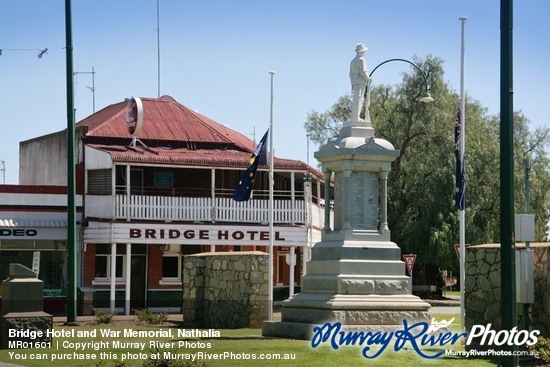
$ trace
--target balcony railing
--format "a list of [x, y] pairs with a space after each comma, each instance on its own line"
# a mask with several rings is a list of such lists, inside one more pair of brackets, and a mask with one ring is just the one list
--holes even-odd
[[[269, 219], [269, 203], [267, 199], [253, 199], [247, 202], [235, 202], [232, 198], [222, 197], [184, 197], [162, 196], [132, 195], [115, 195], [114, 202], [112, 196], [86, 195], [86, 217], [125, 220], [138, 220], [202, 222], [223, 222], [256, 223], [267, 223]], [[276, 199], [274, 203], [274, 223], [285, 224], [306, 224], [306, 209], [304, 200]]]

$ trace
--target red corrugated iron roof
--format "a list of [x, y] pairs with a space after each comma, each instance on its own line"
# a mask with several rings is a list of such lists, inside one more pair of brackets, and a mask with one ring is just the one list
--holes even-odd
[[[214, 167], [234, 167], [243, 168], [247, 166], [255, 143], [247, 137], [182, 105], [169, 96], [164, 96], [159, 98], [142, 98], [144, 117], [142, 128], [136, 135], [147, 147], [137, 144], [136, 149], [128, 148], [131, 139], [126, 122], [126, 101], [111, 105], [77, 123], [76, 127], [87, 127], [85, 138], [86, 145], [110, 154], [114, 162], [168, 164]], [[322, 173], [301, 161], [274, 157], [274, 169], [307, 170], [322, 179]]]
[[[141, 98], [143, 105], [144, 116], [142, 129], [136, 134], [137, 138], [143, 141], [170, 141], [200, 143], [208, 143], [232, 145], [237, 149], [249, 152], [253, 150], [253, 142], [245, 136], [198, 113], [182, 105], [169, 96], [165, 96], [158, 98]], [[86, 137], [103, 138], [132, 138], [127, 129], [126, 118], [126, 101], [109, 106], [100, 111], [77, 123], [77, 127], [88, 126]]]
[[[185, 148], [143, 147], [138, 144], [135, 149], [129, 147], [97, 144], [88, 144], [88, 146], [110, 154], [114, 162], [137, 163], [172, 164], [181, 165], [216, 167], [234, 167], [243, 168], [248, 165], [251, 153], [229, 149], [225, 150], [217, 149], [191, 149]], [[274, 166], [278, 169], [301, 170], [307, 170], [307, 165], [303, 162], [296, 160], [284, 159], [275, 157], [274, 162]]]

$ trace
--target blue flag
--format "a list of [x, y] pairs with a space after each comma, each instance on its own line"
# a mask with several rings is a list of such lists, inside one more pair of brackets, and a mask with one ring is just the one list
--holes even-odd
[[464, 210], [465, 206], [465, 169], [464, 163], [461, 152], [461, 148], [462, 130], [460, 114], [460, 109], [459, 109], [456, 116], [455, 125], [455, 145], [456, 167], [456, 188], [455, 201], [460, 210]]
[[239, 202], [244, 201], [248, 201], [250, 198], [258, 166], [267, 164], [267, 153], [266, 148], [269, 129], [264, 135], [255, 149], [250, 159], [249, 164], [245, 171], [241, 175], [233, 196], [234, 200]]

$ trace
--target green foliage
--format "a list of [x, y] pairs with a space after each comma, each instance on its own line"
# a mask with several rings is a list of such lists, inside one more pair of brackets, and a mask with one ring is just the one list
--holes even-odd
[[[392, 235], [392, 240], [406, 252], [417, 254], [419, 264], [436, 264], [443, 269], [458, 271], [458, 262], [454, 253], [454, 244], [459, 243], [459, 213], [454, 201], [455, 187], [454, 123], [459, 105], [459, 97], [444, 80], [443, 60], [429, 56], [424, 59], [415, 58], [414, 62], [421, 68], [427, 77], [434, 103], [422, 104], [416, 101], [425, 88], [424, 79], [418, 71], [411, 67], [411, 72], [403, 74], [403, 81], [398, 85], [377, 85], [375, 74], [371, 94], [370, 114], [376, 137], [385, 139], [392, 143], [401, 155], [392, 163], [392, 170], [388, 179], [388, 222]], [[467, 96], [466, 107], [466, 242], [471, 245], [500, 242], [500, 202], [499, 191], [500, 141], [500, 122], [498, 116], [490, 116], [481, 103]], [[524, 159], [531, 160], [530, 181], [531, 194], [530, 211], [536, 218], [536, 241], [545, 240], [550, 210], [550, 162], [546, 148], [550, 140], [550, 130], [546, 128], [530, 131], [528, 118], [517, 112], [514, 117], [515, 193], [515, 213], [525, 213], [525, 198]], [[328, 138], [336, 136], [344, 121], [349, 118], [351, 101], [350, 95], [342, 97], [329, 111], [322, 113], [311, 111], [304, 125], [312, 140], [320, 144], [325, 144]]]
[[136, 315], [137, 315], [138, 319], [151, 325], [155, 325], [160, 324], [166, 322], [168, 318], [168, 314], [166, 313], [153, 313], [151, 309], [152, 308], [146, 308], [142, 310], [133, 310]]
[[540, 128], [531, 133], [528, 128], [529, 121], [526, 117], [517, 112], [514, 116], [515, 165], [516, 171], [514, 186], [515, 192], [515, 205], [516, 213], [525, 213], [526, 209], [525, 190], [526, 186], [525, 177], [525, 160], [528, 160], [530, 166], [528, 174], [529, 180], [530, 201], [529, 212], [535, 214], [536, 220], [536, 240], [547, 240], [546, 236], [547, 229], [546, 224], [549, 219], [550, 179], [548, 173], [550, 162], [546, 149], [550, 141], [550, 130], [547, 128]]
[[352, 101], [350, 96], [346, 95], [339, 98], [338, 102], [334, 104], [330, 110], [323, 113], [312, 111], [308, 116], [305, 127], [312, 141], [318, 144], [324, 144], [330, 139], [338, 136], [338, 133], [342, 125], [342, 122], [348, 119], [351, 112], [351, 105]]
[[[111, 365], [106, 363], [108, 363], [107, 360], [103, 359], [104, 360], [100, 360], [97, 364], [93, 365], [96, 367], [103, 367], [109, 365], [109, 366]], [[115, 360], [114, 363], [114, 367], [127, 367], [126, 363], [118, 360]]]
[[[204, 362], [200, 361], [169, 359], [164, 359], [163, 353], [162, 353], [157, 349], [155, 353], [152, 353], [162, 358], [150, 358], [144, 361], [142, 366], [145, 367], [205, 367], [208, 365]], [[175, 350], [173, 353], [176, 354]]]
[[550, 363], [550, 338], [540, 337], [539, 336], [537, 343], [528, 349], [532, 352], [539, 356], [536, 357], [547, 363]]
[[94, 308], [93, 310], [96, 322], [96, 323], [101, 324], [107, 324], [111, 323], [112, 319], [116, 315], [116, 311], [108, 312], [102, 311], [102, 310], [98, 308]]

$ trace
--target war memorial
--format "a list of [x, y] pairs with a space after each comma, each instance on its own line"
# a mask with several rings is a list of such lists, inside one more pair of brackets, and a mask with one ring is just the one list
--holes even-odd
[[[331, 139], [314, 154], [321, 163], [326, 182], [334, 181], [334, 215], [332, 229], [330, 218], [330, 204], [326, 202], [324, 226], [321, 242], [314, 244], [307, 272], [302, 278], [301, 292], [282, 302], [281, 322], [264, 322], [262, 335], [267, 336], [301, 339], [311, 339], [313, 327], [329, 322], [340, 322], [345, 330], [390, 330], [402, 327], [404, 319], [409, 322], [430, 321], [430, 305], [412, 294], [411, 278], [405, 275], [405, 264], [401, 259], [401, 249], [390, 238], [390, 231], [387, 224], [387, 181], [392, 162], [400, 155], [390, 142], [376, 137], [371, 123], [369, 110], [371, 81], [364, 55], [367, 47], [359, 43], [355, 50], [357, 55], [350, 63], [350, 80], [352, 85], [353, 97], [351, 117], [344, 124], [337, 138]], [[364, 106], [364, 118], [359, 118]]]

